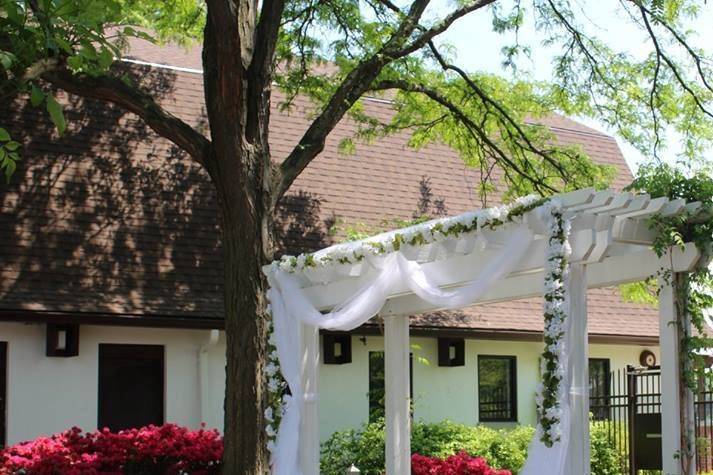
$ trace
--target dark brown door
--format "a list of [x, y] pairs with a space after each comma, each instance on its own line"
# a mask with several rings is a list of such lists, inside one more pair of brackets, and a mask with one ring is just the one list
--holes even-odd
[[112, 431], [145, 426], [151, 424], [159, 425], [164, 423], [164, 347], [155, 345], [129, 345], [99, 344], [98, 429], [107, 427]]
[[0, 342], [0, 447], [4, 447], [6, 440], [7, 402], [6, 404], [7, 396], [7, 342]]

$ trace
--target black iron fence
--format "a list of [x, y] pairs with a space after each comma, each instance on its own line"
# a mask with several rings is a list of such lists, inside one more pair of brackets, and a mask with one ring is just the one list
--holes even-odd
[[[630, 367], [610, 372], [609, 390], [607, 394], [590, 396], [590, 409], [596, 424], [603, 426], [611, 445], [619, 456], [621, 475], [646, 475], [660, 473], [661, 461], [661, 402], [660, 371], [659, 367], [645, 368]], [[695, 422], [698, 452], [697, 457], [698, 473], [705, 473], [713, 471], [713, 373], [700, 380], [695, 402]]]
[[709, 472], [713, 471], [713, 374], [706, 374], [706, 376], [700, 379], [695, 405], [695, 421], [698, 453], [697, 464], [699, 473]]

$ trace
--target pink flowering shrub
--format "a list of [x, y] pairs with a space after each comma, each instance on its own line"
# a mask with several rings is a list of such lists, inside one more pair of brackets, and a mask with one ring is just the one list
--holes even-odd
[[482, 457], [471, 457], [465, 452], [460, 452], [459, 454], [450, 456], [445, 459], [434, 457], [427, 457], [417, 454], [413, 454], [411, 461], [413, 475], [511, 475], [511, 472], [507, 470], [499, 470], [491, 468]]
[[150, 426], [113, 433], [106, 429], [101, 431], [84, 433], [78, 428], [73, 428], [65, 432], [48, 437], [44, 437], [12, 446], [0, 451], [0, 475], [20, 474], [39, 475], [111, 475], [129, 474], [134, 475], [163, 474], [172, 475], [185, 474], [204, 475], [219, 474], [223, 448], [223, 440], [216, 430], [191, 430], [172, 424], [166, 424], [160, 427]]

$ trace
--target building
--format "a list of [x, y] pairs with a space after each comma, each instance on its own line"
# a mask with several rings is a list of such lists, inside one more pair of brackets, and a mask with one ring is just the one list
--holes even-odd
[[[0, 190], [0, 408], [0, 440], [12, 443], [78, 426], [88, 430], [105, 426], [116, 428], [168, 421], [195, 427], [203, 422], [212, 427], [222, 426], [225, 342], [222, 333], [222, 270], [219, 232], [213, 194], [207, 176], [170, 143], [159, 138], [134, 116], [112, 107], [64, 96], [70, 129], [60, 138], [41, 111], [16, 103], [3, 112], [12, 134], [25, 144], [24, 159], [10, 184]], [[391, 222], [421, 215], [455, 214], [483, 206], [475, 192], [478, 171], [466, 167], [451, 149], [435, 145], [417, 151], [408, 147], [406, 133], [358, 146], [355, 155], [340, 155], [337, 144], [354, 131], [354, 125], [345, 120], [329, 138], [325, 152], [307, 168], [284, 201], [278, 215], [281, 250], [293, 253], [327, 246], [349, 227], [376, 230]], [[414, 418], [430, 421], [448, 419], [471, 424], [534, 424], [534, 397], [542, 327], [541, 304], [535, 299], [412, 317]], [[321, 431], [324, 438], [336, 430], [358, 425], [377, 413], [383, 377], [380, 352], [384, 346], [377, 321], [349, 335], [325, 335], [321, 374]], [[616, 289], [598, 289], [589, 293], [593, 393], [608, 392], [607, 371], [638, 363], [642, 356], [657, 356], [658, 318], [654, 309], [623, 302]], [[205, 127], [199, 53], [171, 47], [159, 48], [135, 43], [127, 71], [158, 95], [166, 108], [197, 127]], [[580, 144], [594, 160], [614, 166], [618, 172], [612, 187], [620, 189], [632, 179], [614, 139], [566, 118], [553, 117], [546, 122], [561, 142]], [[276, 158], [285, 156], [307, 126], [308, 101], [299, 98], [291, 112], [273, 110], [271, 150]], [[366, 112], [386, 119], [391, 112], [388, 101], [366, 98]], [[439, 365], [438, 343], [448, 355]]]

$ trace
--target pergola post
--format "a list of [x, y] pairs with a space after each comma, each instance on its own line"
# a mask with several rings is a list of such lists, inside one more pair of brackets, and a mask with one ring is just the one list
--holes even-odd
[[659, 278], [659, 296], [661, 371], [661, 406], [663, 473], [667, 475], [696, 475], [696, 463], [695, 456], [690, 458], [690, 463], [681, 462], [688, 457], [682, 457], [687, 448], [682, 446], [682, 434], [688, 433], [688, 441], [694, 442], [694, 398], [691, 390], [683, 385], [680, 372], [681, 364], [679, 334], [679, 326], [684, 325], [683, 331], [690, 334], [690, 321], [685, 317], [682, 321], [678, 321], [675, 294], [675, 289], [671, 282], [676, 277], [672, 275], [668, 278]]
[[304, 475], [319, 474], [319, 455], [320, 451], [319, 438], [319, 423], [318, 402], [317, 398], [318, 390], [319, 361], [320, 357], [319, 348], [319, 332], [317, 328], [304, 325], [300, 325], [301, 353], [301, 370], [302, 386], [305, 398], [300, 423], [300, 429], [299, 462], [301, 470]]
[[586, 266], [581, 264], [573, 264], [570, 269], [569, 288], [571, 328], [570, 346], [567, 350], [572, 353], [570, 373], [572, 378], [572, 390], [570, 395], [571, 419], [571, 432], [568, 443], [567, 465], [569, 474], [590, 475], [589, 395], [588, 331]]
[[410, 352], [409, 339], [409, 317], [404, 315], [384, 317], [385, 331], [385, 389], [386, 443], [386, 473], [390, 475], [411, 475], [410, 457], [410, 381], [409, 356]]

